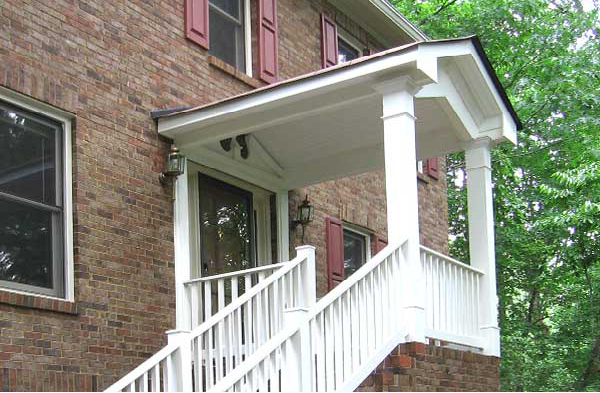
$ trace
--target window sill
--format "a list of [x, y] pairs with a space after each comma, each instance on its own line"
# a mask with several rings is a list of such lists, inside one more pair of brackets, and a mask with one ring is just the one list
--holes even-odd
[[209, 64], [225, 73], [230, 75], [241, 81], [247, 85], [254, 88], [259, 88], [263, 85], [257, 79], [250, 77], [244, 73], [239, 71], [229, 64], [214, 56], [210, 55], [209, 54], [208, 59]]
[[59, 299], [40, 296], [9, 291], [8, 290], [0, 289], [0, 303], [7, 304], [19, 307], [34, 309], [50, 311], [54, 312], [74, 315], [78, 315], [77, 305], [75, 302], [71, 302]]

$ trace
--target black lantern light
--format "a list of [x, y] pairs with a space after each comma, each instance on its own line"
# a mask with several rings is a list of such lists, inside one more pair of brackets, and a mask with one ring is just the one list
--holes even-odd
[[184, 173], [185, 158], [180, 152], [178, 148], [172, 145], [168, 158], [166, 171], [160, 174], [159, 179], [163, 185], [166, 183], [167, 178], [174, 178]]
[[309, 223], [313, 221], [314, 217], [314, 206], [311, 205], [308, 199], [308, 195], [306, 195], [304, 200], [298, 208], [297, 215], [297, 219], [291, 222], [294, 228], [298, 225], [302, 225], [302, 242], [304, 242], [304, 236], [305, 228]]

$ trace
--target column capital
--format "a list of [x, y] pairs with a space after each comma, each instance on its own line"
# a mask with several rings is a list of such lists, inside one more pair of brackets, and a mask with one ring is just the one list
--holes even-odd
[[373, 85], [373, 89], [383, 95], [393, 94], [400, 92], [405, 92], [413, 96], [418, 93], [419, 90], [421, 90], [422, 86], [415, 82], [413, 78], [407, 75], [383, 82], [377, 83]]
[[466, 171], [479, 168], [491, 169], [491, 150], [493, 146], [492, 140], [487, 137], [483, 137], [464, 144], [465, 147]]

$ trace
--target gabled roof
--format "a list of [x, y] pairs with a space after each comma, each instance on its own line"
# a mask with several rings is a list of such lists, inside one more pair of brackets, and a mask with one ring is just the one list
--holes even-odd
[[368, 56], [364, 56], [354, 60], [292, 78], [272, 84], [237, 95], [213, 102], [193, 107], [151, 111], [152, 118], [157, 119], [170, 118], [199, 111], [210, 108], [215, 108], [226, 103], [242, 100], [250, 97], [254, 97], [281, 89], [288, 86], [304, 82], [341, 71], [350, 69], [369, 62], [372, 62], [397, 55], [421, 47], [433, 46], [446, 43], [471, 42], [477, 53], [486, 71], [505, 107], [511, 116], [519, 130], [522, 129], [522, 124], [495, 72], [484, 50], [480, 40], [475, 36], [471, 36], [462, 38], [416, 42], [387, 50]]

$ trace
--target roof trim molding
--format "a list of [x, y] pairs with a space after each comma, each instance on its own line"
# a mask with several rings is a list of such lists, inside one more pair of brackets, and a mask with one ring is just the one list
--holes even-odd
[[411, 22], [403, 15], [392, 5], [386, 0], [369, 0], [369, 4], [370, 3], [402, 29], [416, 41], [426, 41], [430, 38], [421, 30], [415, 25]]

